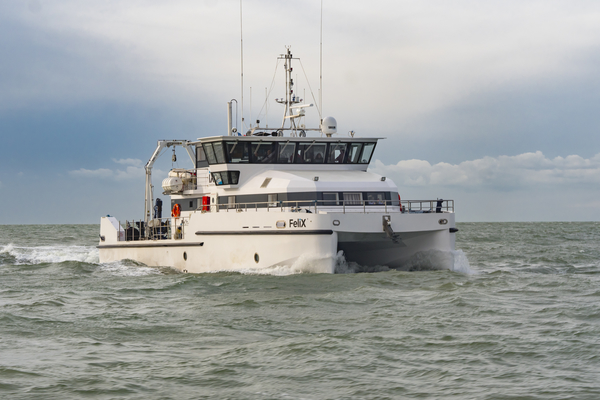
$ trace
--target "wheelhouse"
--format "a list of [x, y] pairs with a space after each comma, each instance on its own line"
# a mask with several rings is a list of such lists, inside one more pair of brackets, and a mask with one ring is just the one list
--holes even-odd
[[327, 164], [331, 165], [340, 164], [361, 164], [366, 167], [370, 162], [376, 146], [377, 138], [351, 139], [305, 138], [263, 137], [251, 136], [249, 137], [224, 137], [203, 139], [200, 143], [196, 143], [196, 168], [203, 168], [210, 165], [225, 164]]

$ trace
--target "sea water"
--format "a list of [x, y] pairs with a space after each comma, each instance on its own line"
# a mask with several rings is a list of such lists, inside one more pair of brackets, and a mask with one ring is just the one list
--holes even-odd
[[421, 261], [408, 271], [394, 271], [382, 265], [368, 270], [345, 261], [340, 253], [334, 275], [313, 273], [309, 261], [266, 271], [221, 272], [206, 274], [183, 274], [168, 268], [152, 268], [130, 261], [102, 264], [98, 263], [98, 225], [0, 226], [0, 399], [428, 399], [600, 399], [600, 223], [458, 223], [456, 252], [445, 256], [453, 262], [438, 264], [439, 257]]

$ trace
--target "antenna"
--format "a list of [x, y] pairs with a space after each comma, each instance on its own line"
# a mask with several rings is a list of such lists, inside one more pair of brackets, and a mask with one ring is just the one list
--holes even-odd
[[266, 129], [268, 129], [268, 94], [267, 87], [265, 87], [265, 113]]
[[240, 0], [240, 34], [241, 48], [240, 46], [241, 56], [240, 60], [241, 62], [241, 127], [243, 132], [245, 130], [244, 125], [244, 94], [243, 96], [244, 91], [243, 86], [244, 88], [243, 57], [243, 27], [242, 20], [243, 22], [242, 13], [242, 0]]
[[320, 76], [319, 99], [319, 110], [320, 116], [321, 122], [323, 117], [322, 100], [322, 82], [323, 78], [322, 67], [323, 40], [323, 0], [321, 0], [321, 8], [320, 31]]

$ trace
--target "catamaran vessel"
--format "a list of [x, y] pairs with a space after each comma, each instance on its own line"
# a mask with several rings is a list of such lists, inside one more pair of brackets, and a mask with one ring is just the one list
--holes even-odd
[[[333, 273], [342, 251], [345, 260], [365, 267], [384, 266], [397, 269], [414, 269], [427, 254], [451, 254], [455, 247], [454, 200], [402, 200], [397, 187], [389, 178], [367, 171], [379, 138], [337, 135], [337, 121], [331, 117], [323, 118], [318, 128], [306, 128], [303, 122], [308, 106], [293, 90], [292, 61], [296, 60], [289, 49], [278, 58], [283, 62], [286, 78], [286, 97], [275, 100], [285, 108], [282, 125], [274, 130], [260, 127], [258, 123], [242, 137], [232, 126], [232, 102], [228, 103], [228, 135], [205, 137], [195, 140], [161, 140], [145, 167], [146, 174], [144, 219], [122, 222], [111, 216], [101, 217], [99, 255], [101, 263], [130, 259], [151, 266], [164, 266], [191, 273], [222, 271], [259, 270], [293, 265], [301, 260], [310, 263], [314, 272]], [[192, 168], [171, 170], [162, 182], [163, 194], [170, 197], [169, 216], [162, 218], [162, 199], [153, 197], [152, 168], [161, 151], [178, 146], [184, 148], [192, 162]]]

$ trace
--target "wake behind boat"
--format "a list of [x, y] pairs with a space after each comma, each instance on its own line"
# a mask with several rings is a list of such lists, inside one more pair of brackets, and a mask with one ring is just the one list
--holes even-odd
[[[308, 106], [293, 91], [291, 50], [281, 55], [286, 73], [286, 97], [275, 100], [285, 107], [282, 126], [276, 130], [261, 128], [258, 124], [243, 136], [234, 136], [229, 102], [227, 135], [201, 138], [195, 141], [181, 140], [159, 141], [155, 151], [146, 165], [145, 211], [143, 220], [121, 222], [110, 216], [101, 218], [99, 252], [100, 262], [130, 259], [152, 266], [169, 266], [185, 272], [198, 273], [222, 270], [264, 269], [279, 266], [291, 266], [300, 259], [310, 259], [315, 271], [333, 273], [338, 252], [342, 251], [346, 260], [366, 267], [383, 265], [399, 269], [413, 267], [424, 254], [440, 252], [450, 254], [455, 246], [454, 202], [450, 200], [401, 200], [398, 188], [390, 179], [367, 171], [379, 138], [342, 137], [337, 135], [337, 123], [333, 117], [324, 118], [318, 128], [306, 128], [303, 122]], [[171, 217], [162, 218], [162, 201], [153, 197], [152, 166], [163, 150], [182, 146], [192, 160], [193, 169], [172, 169], [162, 183], [163, 193], [170, 197]]]

